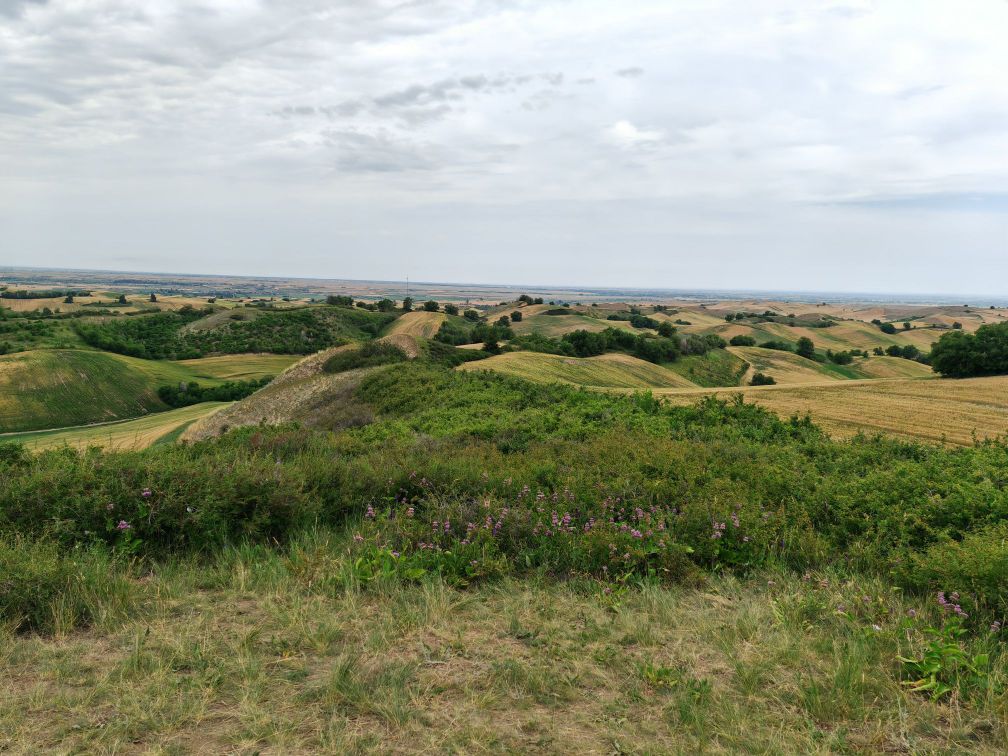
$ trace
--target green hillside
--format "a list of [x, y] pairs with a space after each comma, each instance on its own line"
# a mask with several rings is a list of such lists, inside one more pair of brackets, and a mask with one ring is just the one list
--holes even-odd
[[[101, 352], [78, 350], [37, 350], [0, 356], [0, 432], [10, 432], [49, 429], [132, 418], [169, 408], [157, 396], [158, 387], [175, 383], [196, 381], [203, 385], [217, 385], [223, 381], [209, 376], [196, 359], [183, 364], [165, 361], [152, 361]], [[247, 376], [260, 377], [273, 373], [253, 369]]]

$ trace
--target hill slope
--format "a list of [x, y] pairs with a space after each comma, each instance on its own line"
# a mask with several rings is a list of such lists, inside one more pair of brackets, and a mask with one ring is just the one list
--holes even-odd
[[588, 358], [579, 358], [531, 352], [509, 352], [485, 360], [462, 364], [458, 369], [467, 371], [490, 370], [539, 382], [559, 382], [579, 385], [622, 388], [693, 387], [693, 383], [672, 371], [660, 366], [628, 355], [612, 353]]
[[0, 433], [58, 428], [133, 418], [169, 409], [156, 393], [159, 386], [195, 381], [203, 385], [217, 385], [230, 376], [245, 379], [275, 374], [280, 363], [252, 355], [247, 366], [242, 368], [243, 356], [234, 356], [222, 361], [215, 358], [191, 360], [184, 363], [146, 360], [98, 351], [76, 350], [36, 350], [0, 356]]

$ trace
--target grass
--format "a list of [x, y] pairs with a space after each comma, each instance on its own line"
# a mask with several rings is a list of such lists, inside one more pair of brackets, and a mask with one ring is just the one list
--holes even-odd
[[458, 370], [490, 370], [539, 382], [558, 382], [590, 386], [635, 388], [664, 387], [691, 387], [695, 385], [669, 369], [625, 354], [612, 353], [590, 358], [579, 358], [531, 352], [509, 352], [485, 360], [462, 364]]
[[[861, 432], [870, 433], [879, 432], [898, 437], [948, 442], [964, 445], [972, 443], [975, 438], [991, 438], [1008, 435], [1008, 376], [957, 379], [900, 379], [835, 382], [829, 384], [758, 387], [710, 392], [722, 395], [742, 391], [747, 401], [754, 402], [786, 417], [808, 413], [814, 421], [836, 437], [849, 437]], [[659, 392], [666, 400], [679, 404], [689, 404], [695, 401], [699, 392], [678, 393], [666, 390]]]
[[187, 407], [154, 413], [140, 418], [115, 422], [59, 429], [0, 435], [0, 442], [18, 442], [35, 451], [68, 445], [80, 449], [96, 446], [125, 451], [142, 449], [157, 443], [173, 441], [191, 424], [231, 404], [227, 402], [205, 402]]
[[692, 355], [683, 357], [669, 365], [670, 369], [697, 386], [738, 386], [749, 367], [744, 360], [726, 349], [713, 349], [703, 355]]
[[178, 364], [187, 367], [198, 379], [237, 380], [249, 380], [278, 375], [284, 370], [299, 360], [300, 356], [267, 354], [238, 354], [199, 358], [179, 361]]
[[[626, 586], [612, 590], [591, 581], [511, 580], [459, 590], [434, 579], [413, 586], [384, 582], [364, 588], [353, 579], [343, 536], [322, 532], [303, 537], [283, 549], [240, 547], [223, 552], [209, 563], [177, 562], [131, 576], [133, 583], [85, 601], [98, 623], [85, 631], [4, 637], [0, 652], [0, 750], [19, 752], [292, 752], [727, 753], [923, 752], [994, 753], [1008, 748], [1004, 694], [938, 704], [901, 686], [897, 656], [919, 650], [931, 607], [893, 592], [886, 583], [834, 573], [711, 578], [701, 587]], [[991, 672], [1002, 683], [1007, 673], [1001, 656]], [[911, 608], [923, 618], [917, 624], [904, 620]]]
[[[557, 338], [567, 333], [578, 330], [585, 330], [591, 332], [600, 332], [610, 327], [618, 328], [634, 332], [639, 332], [626, 321], [610, 321], [600, 317], [594, 317], [575, 312], [571, 314], [557, 315], [549, 315], [545, 314], [548, 310], [560, 308], [541, 305], [523, 310], [523, 319], [511, 325], [517, 335], [523, 335], [531, 333], [537, 333], [553, 338]], [[652, 334], [653, 331], [643, 330]]]
[[392, 323], [386, 331], [386, 335], [398, 335], [402, 334], [422, 338], [433, 338], [444, 321], [449, 317], [443, 313], [419, 310], [403, 314]]
[[146, 360], [98, 351], [78, 350], [34, 350], [0, 357], [0, 432], [15, 432], [67, 427], [139, 417], [168, 409], [157, 395], [157, 388], [164, 385], [195, 381], [205, 385], [218, 385], [229, 376], [253, 378], [276, 373], [279, 366], [290, 364], [295, 358], [239, 355], [179, 362]]

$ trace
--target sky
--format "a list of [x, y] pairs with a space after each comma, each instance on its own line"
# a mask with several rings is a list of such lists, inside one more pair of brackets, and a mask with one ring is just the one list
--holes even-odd
[[1008, 0], [931, 1], [646, 0], [351, 0], [0, 0], [0, 265], [446, 282], [1004, 295], [1008, 272]]

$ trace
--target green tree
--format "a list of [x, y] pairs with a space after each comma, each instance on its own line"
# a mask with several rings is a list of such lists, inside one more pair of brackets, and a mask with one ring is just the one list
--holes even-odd
[[155, 303], [158, 301], [155, 293], [151, 293], [149, 299], [150, 302]]
[[390, 312], [394, 311], [395, 307], [395, 301], [389, 298], [383, 298], [377, 302], [377, 309], [381, 312]]
[[414, 301], [412, 297], [404, 297], [402, 305], [403, 312], [412, 312], [413, 308]]
[[516, 323], [522, 321], [523, 315], [521, 311], [515, 309], [510, 315], [511, 321]]
[[439, 302], [432, 300], [427, 300], [423, 305], [423, 310], [430, 312], [438, 312], [440, 308]]
[[816, 356], [814, 344], [810, 338], [802, 336], [798, 339], [796, 347], [796, 352], [799, 356], [814, 360]]
[[452, 303], [446, 303], [444, 306], [444, 312], [449, 315], [457, 316], [459, 314], [459, 310], [458, 306]]
[[472, 309], [466, 309], [463, 314], [464, 318], [470, 321], [474, 322], [479, 321], [480, 317], [479, 311]]

